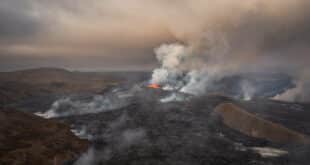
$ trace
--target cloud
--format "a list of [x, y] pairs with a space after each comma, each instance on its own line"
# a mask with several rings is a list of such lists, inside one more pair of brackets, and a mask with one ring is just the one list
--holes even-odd
[[[0, 48], [0, 56], [11, 54], [30, 59], [61, 57], [70, 61], [77, 61], [74, 67], [80, 67], [79, 61], [87, 56], [96, 57], [102, 60], [103, 66], [107, 63], [118, 63], [129, 66], [143, 65], [145, 60], [153, 67], [155, 63], [153, 49], [162, 43], [168, 43], [176, 41], [192, 47], [196, 54], [201, 54], [208, 46], [207, 42], [210, 34], [220, 34], [229, 44], [229, 55], [223, 56], [233, 62], [232, 67], [236, 67], [250, 63], [260, 63], [249, 69], [255, 70], [263, 65], [279, 70], [283, 70], [283, 63], [287, 63], [295, 69], [306, 63], [307, 55], [309, 51], [307, 47], [310, 40], [309, 29], [310, 21], [309, 12], [310, 2], [306, 0], [250, 0], [246, 1], [240, 0], [221, 0], [217, 1], [209, 0], [173, 0], [169, 1], [161, 0], [154, 1], [148, 0], [109, 0], [101, 1], [91, 0], [87, 1], [79, 0], [58, 0], [54, 1], [42, 0], [2, 0], [0, 16], [1, 23], [0, 36], [7, 35], [1, 39]], [[101, 67], [95, 60], [89, 60], [89, 66]], [[131, 57], [135, 58], [134, 63], [130, 62]], [[222, 58], [213, 58], [217, 62]], [[296, 59], [298, 57], [296, 62], [292, 63], [292, 59]], [[112, 55], [115, 60], [110, 60]]]
[[38, 19], [33, 15], [31, 13], [28, 5], [27, 5], [22, 1], [8, 1], [4, 0], [0, 2], [0, 25], [1, 23], [0, 30], [0, 41], [3, 42], [10, 41], [13, 39], [24, 39], [31, 36], [36, 34], [40, 29], [41, 24], [40, 23]]

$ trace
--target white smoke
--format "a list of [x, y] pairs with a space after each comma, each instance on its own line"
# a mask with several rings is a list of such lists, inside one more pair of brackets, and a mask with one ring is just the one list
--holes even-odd
[[173, 92], [173, 93], [161, 99], [160, 98], [160, 102], [164, 103], [175, 102], [182, 102], [190, 99], [190, 96], [182, 95], [184, 94], [180, 93]]
[[241, 82], [241, 87], [243, 95], [243, 99], [247, 101], [251, 100], [254, 95], [256, 91], [256, 88], [248, 81], [245, 80]]
[[187, 93], [195, 95], [199, 95], [204, 94], [208, 83], [208, 80], [210, 80], [210, 76], [211, 77], [206, 70], [202, 70], [196, 71], [198, 70], [193, 70], [188, 73], [185, 78], [188, 80], [186, 84], [179, 90], [182, 92]]
[[289, 152], [285, 150], [275, 148], [267, 147], [250, 147], [250, 149], [259, 154], [263, 157], [266, 158], [274, 157], [278, 157], [289, 154]]
[[176, 44], [165, 45], [167, 44], [165, 44], [160, 47], [155, 49], [156, 56], [158, 60], [162, 65], [163, 68], [170, 69], [174, 69], [180, 67], [183, 60], [185, 60], [186, 56], [188, 56], [189, 55], [185, 46], [180, 44], [174, 43]]
[[295, 81], [295, 87], [293, 88], [291, 88], [280, 94], [279, 94], [272, 98], [274, 100], [284, 101], [293, 102], [309, 102], [310, 98], [310, 78], [309, 74], [308, 74], [310, 70], [308, 69], [304, 69], [303, 72], [299, 73], [301, 74], [294, 77], [298, 77]]
[[163, 85], [163, 88], [169, 90], [173, 90], [178, 89], [184, 85], [182, 81], [178, 81], [183, 77], [183, 72], [181, 68], [183, 62], [188, 55], [189, 57], [189, 53], [186, 52], [187, 48], [183, 45], [176, 43], [169, 45], [165, 44], [155, 49], [156, 56], [161, 65], [161, 68], [158, 68], [153, 71], [151, 83]]
[[90, 148], [87, 152], [82, 155], [75, 163], [74, 165], [88, 165], [95, 164], [96, 157], [98, 157], [95, 150], [93, 149], [95, 148]]
[[38, 112], [36, 115], [46, 118], [52, 118], [70, 116], [77, 115], [90, 114], [103, 112], [110, 111], [112, 110], [121, 108], [129, 104], [130, 102], [127, 97], [123, 97], [123, 95], [112, 95], [104, 96], [100, 95], [96, 95], [89, 99], [85, 99], [87, 100], [73, 98], [69, 97], [63, 98], [58, 100], [53, 103], [50, 109], [43, 113]]
[[[193, 16], [190, 12], [180, 16], [180, 20], [173, 18], [172, 20], [164, 21], [170, 23], [172, 32], [175, 36], [178, 43], [164, 44], [155, 49], [156, 56], [161, 66], [154, 70], [151, 82], [158, 83], [168, 90], [176, 90], [197, 95], [203, 94], [213, 87], [214, 83], [217, 80], [234, 73], [251, 72], [261, 72], [268, 73], [273, 72], [291, 74], [298, 74], [309, 67], [308, 45], [309, 37], [308, 33], [309, 25], [309, 1], [303, 0], [292, 1], [274, 0], [258, 0], [236, 3], [235, 1], [223, 0], [217, 1], [198, 1], [188, 2], [185, 4], [193, 8]], [[240, 84], [242, 88], [240, 92], [246, 92], [240, 96], [249, 99], [252, 97], [254, 89]], [[305, 95], [304, 87], [299, 95]], [[302, 100], [306, 96], [297, 96]], [[183, 24], [174, 23], [179, 21]], [[184, 9], [180, 11], [184, 14]]]
[[[230, 45], [233, 43], [229, 43], [225, 36], [220, 33], [214, 32], [209, 32], [204, 34], [196, 40], [190, 42], [187, 45], [178, 43], [164, 44], [155, 49], [156, 56], [160, 64], [159, 68], [154, 69], [150, 83], [160, 84], [164, 90], [170, 90], [200, 96], [208, 93], [209, 91], [222, 93], [218, 83], [219, 81], [228, 76], [236, 75], [246, 73], [248, 68], [254, 68], [254, 72], [266, 72], [265, 68], [260, 67], [257, 71], [255, 66], [251, 62], [250, 64], [248, 59], [244, 60], [242, 55], [236, 55], [234, 51], [233, 52]], [[233, 96], [234, 97], [246, 100], [251, 100], [255, 95], [255, 94], [260, 92], [260, 88], [255, 87], [255, 82], [251, 82], [246, 80], [239, 81], [240, 91]], [[299, 88], [294, 90], [299, 96], [295, 99], [302, 100], [306, 100], [304, 95], [305, 92]], [[281, 99], [280, 96], [276, 96], [275, 99]], [[249, 72], [253, 72], [253, 70], [249, 70]]]
[[309, 92], [310, 87], [310, 83], [308, 81], [304, 80], [301, 80], [296, 83], [296, 87], [286, 90], [284, 93], [276, 95], [276, 96], [271, 99], [281, 101], [294, 102], [305, 102], [309, 101], [310, 95], [310, 90]]
[[132, 99], [136, 94], [142, 90], [141, 85], [137, 84], [128, 89], [118, 88], [113, 89], [111, 92], [108, 92], [103, 95], [95, 95], [87, 98], [78, 96], [70, 96], [57, 100], [52, 104], [50, 109], [43, 113], [39, 112], [34, 114], [46, 118], [52, 118], [70, 116], [76, 115], [91, 114], [109, 111], [122, 108], [132, 103]]
[[140, 143], [142, 139], [146, 137], [146, 133], [144, 129], [140, 128], [136, 129], [130, 129], [126, 130], [122, 133], [120, 142], [119, 144], [121, 148], [127, 148], [133, 145], [138, 144]]
[[122, 152], [127, 152], [126, 150], [131, 147], [137, 145], [148, 143], [147, 134], [147, 132], [142, 128], [128, 129], [124, 129], [124, 126], [126, 126], [128, 120], [130, 120], [129, 115], [128, 117], [127, 113], [123, 113], [120, 117], [108, 125], [108, 128], [106, 128], [103, 134], [98, 136], [97, 139], [100, 138], [99, 139], [110, 142], [109, 143], [109, 145], [108, 145], [103, 148], [99, 148], [97, 149], [92, 147], [75, 162], [75, 165], [85, 165], [98, 164], [103, 161], [111, 159], [111, 158], [114, 154], [118, 154]]
[[93, 139], [93, 136], [87, 133], [87, 126], [84, 125], [80, 128], [75, 128], [71, 129], [71, 132], [75, 134], [77, 136], [82, 139], [86, 139], [90, 140]]
[[302, 91], [302, 87], [299, 85], [297, 85], [297, 87], [290, 89], [286, 90], [284, 93], [276, 95], [276, 96], [272, 98], [273, 100], [284, 101], [292, 102], [297, 101], [298, 96]]
[[208, 88], [212, 88], [213, 82], [217, 80], [221, 77], [225, 75], [230, 65], [223, 66], [225, 61], [220, 60], [228, 55], [229, 44], [228, 44], [223, 36], [217, 33], [206, 33], [208, 34], [199, 39], [199, 41], [195, 41], [190, 45], [183, 45], [179, 43], [164, 44], [159, 47], [155, 49], [155, 53], [158, 60], [161, 65], [161, 67], [154, 70], [151, 79], [151, 83], [155, 83], [161, 85], [166, 90], [174, 90], [179, 91], [185, 93], [196, 95], [200, 95], [205, 94]]

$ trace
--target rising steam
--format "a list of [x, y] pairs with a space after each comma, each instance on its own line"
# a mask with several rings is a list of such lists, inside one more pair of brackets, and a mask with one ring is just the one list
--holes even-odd
[[299, 79], [295, 81], [296, 86], [293, 88], [287, 90], [283, 93], [279, 94], [272, 98], [275, 100], [285, 101], [294, 102], [308, 102], [310, 98], [310, 80], [306, 74], [305, 75], [300, 77], [303, 79]]
[[[307, 92], [309, 79], [307, 76], [300, 76], [304, 70], [309, 70], [309, 66], [308, 61], [310, 61], [308, 54], [309, 50], [308, 45], [310, 38], [307, 30], [310, 26], [307, 22], [310, 18], [310, 14], [307, 9], [310, 5], [309, 1], [301, 0], [294, 1], [266, 0], [259, 1], [255, 0], [244, 2], [222, 0], [215, 2], [207, 1], [205, 5], [208, 6], [205, 13], [201, 10], [206, 16], [199, 17], [203, 23], [197, 23], [193, 31], [183, 31], [180, 35], [176, 35], [180, 42], [168, 44], [163, 44], [154, 50], [161, 67], [154, 69], [151, 83], [157, 83], [169, 90], [175, 90], [187, 93], [198, 95], [204, 94], [213, 89], [218, 81], [230, 75], [250, 72], [273, 73], [284, 73], [291, 76], [297, 81], [297, 88], [286, 92], [290, 93], [294, 93], [294, 95], [284, 93], [283, 97], [280, 97], [281, 93], [276, 98], [290, 100], [309, 101]], [[250, 99], [258, 89], [248, 83], [240, 84], [241, 90], [244, 99]], [[171, 31], [178, 32], [176, 27]], [[195, 5], [196, 9], [201, 9], [201, 8]]]
[[[169, 90], [175, 90], [195, 95], [204, 94], [208, 87], [211, 87], [212, 82], [220, 78], [224, 73], [225, 67], [219, 67], [220, 63], [219, 58], [226, 55], [228, 52], [228, 44], [224, 38], [221, 35], [217, 34], [208, 33], [208, 36], [204, 36], [203, 41], [199, 41], [198, 43], [193, 43], [193, 45], [186, 45], [178, 43], [164, 44], [159, 47], [155, 49], [156, 56], [158, 60], [161, 65], [161, 67], [154, 70], [152, 76], [151, 83], [160, 84], [164, 89]], [[223, 72], [220, 74], [218, 73]]]
[[71, 96], [70, 96], [56, 100], [52, 105], [50, 109], [43, 113], [39, 112], [35, 114], [37, 115], [46, 118], [51, 118], [71, 116], [80, 115], [91, 114], [110, 111], [112, 110], [119, 109], [130, 104], [130, 98], [134, 91], [128, 91], [128, 93], [124, 93], [116, 91], [109, 93], [105, 95], [95, 95], [88, 98], [82, 98]]
[[[228, 54], [228, 43], [222, 38], [217, 38], [218, 36], [211, 35], [213, 36], [210, 38], [205, 38], [203, 44], [206, 44], [204, 48], [200, 50], [194, 45], [186, 45], [178, 43], [168, 44], [164, 44], [159, 47], [155, 49], [156, 56], [158, 60], [161, 65], [161, 67], [154, 70], [151, 79], [151, 83], [160, 84], [164, 90], [173, 90], [185, 93], [196, 95], [201, 95], [205, 94], [208, 90], [212, 90], [214, 87], [216, 82], [222, 78], [229, 73], [228, 68], [231, 66], [222, 66], [226, 61], [220, 59]], [[250, 88], [244, 88], [243, 92], [248, 93], [247, 89]]]

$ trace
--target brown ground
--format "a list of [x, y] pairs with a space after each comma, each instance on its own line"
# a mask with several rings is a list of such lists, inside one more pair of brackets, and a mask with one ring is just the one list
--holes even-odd
[[54, 94], [60, 94], [85, 93], [96, 93], [102, 91], [106, 87], [110, 85], [114, 85], [125, 80], [118, 77], [113, 76], [113, 74], [109, 73], [104, 74], [96, 73], [71, 72], [66, 70], [61, 69], [49, 68], [40, 68], [38, 69], [34, 69], [21, 71], [11, 72], [0, 72], [0, 107], [6, 105], [35, 96], [37, 97], [49, 95]]
[[7, 165], [45, 165], [60, 164], [65, 160], [70, 160], [75, 158], [87, 149], [89, 144], [87, 140], [81, 140], [74, 135], [70, 130], [69, 126], [50, 120], [43, 119], [28, 113], [11, 110], [0, 110], [0, 165]]
[[293, 142], [302, 143], [310, 143], [310, 140], [308, 136], [293, 130], [287, 128], [279, 124], [271, 122], [259, 117], [252, 114], [243, 109], [242, 109], [231, 103], [223, 103], [215, 108], [215, 112], [220, 115], [224, 123], [224, 124], [249, 136], [267, 139], [271, 141], [284, 143], [289, 142], [289, 143]]

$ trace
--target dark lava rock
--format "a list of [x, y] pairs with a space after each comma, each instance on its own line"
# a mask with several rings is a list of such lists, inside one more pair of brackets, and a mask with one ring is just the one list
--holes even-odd
[[[163, 104], [150, 98], [146, 99], [140, 99], [126, 107], [117, 110], [94, 114], [87, 114], [79, 116], [64, 117], [59, 119], [72, 125], [75, 129], [83, 131], [93, 143], [92, 147], [76, 163], [76, 165], [117, 165], [121, 164], [132, 165], [143, 165], [145, 164], [156, 165], [176, 164], [187, 165], [277, 165], [288, 164], [289, 158], [284, 156], [273, 158], [264, 158], [247, 147], [240, 149], [235, 145], [240, 143], [246, 146], [266, 146], [272, 143], [264, 140], [253, 138], [233, 130], [221, 123], [218, 117], [213, 114], [213, 109], [220, 103], [232, 101], [231, 99], [225, 97], [215, 96], [208, 96], [192, 99], [191, 101], [179, 102], [174, 102]], [[155, 91], [152, 96], [156, 97]]]

